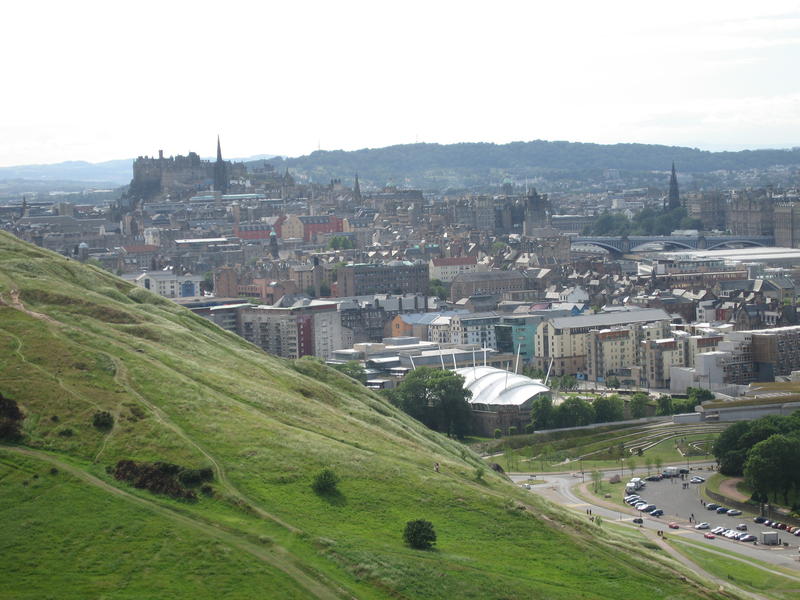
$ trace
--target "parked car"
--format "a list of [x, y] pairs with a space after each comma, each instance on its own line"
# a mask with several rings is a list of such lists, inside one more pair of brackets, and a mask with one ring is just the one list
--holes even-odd
[[750, 534], [746, 534], [739, 538], [739, 541], [746, 542], [753, 542], [757, 540], [757, 536]]
[[716, 536], [712, 533], [708, 532], [707, 531], [704, 535], [705, 538], [710, 539], [715, 539]]
[[641, 517], [637, 517], [633, 519], [633, 523], [640, 524], [644, 523], [643, 522], [643, 520]]
[[701, 522], [694, 527], [698, 530], [709, 529], [710, 525], [706, 522]]
[[724, 532], [726, 528], [719, 526], [711, 530], [712, 533], [716, 534], [720, 534]]
[[748, 526], [746, 524], [742, 523], [741, 523], [736, 526], [736, 528], [737, 530], [742, 531], [746, 531], [748, 530]]
[[727, 515], [732, 516], [737, 516], [742, 514], [742, 511], [741, 511], [737, 509], [731, 509], [727, 511]]
[[709, 510], [716, 510], [720, 505], [714, 503], [710, 503], [706, 505], [706, 509]]
[[665, 512], [661, 509], [656, 509], [650, 512], [651, 517], [652, 516], [655, 517], [659, 517], [663, 515], [664, 513]]
[[764, 523], [768, 520], [765, 517], [761, 516], [757, 516], [753, 519], [755, 523]]
[[719, 514], [723, 514], [727, 513], [729, 509], [727, 507], [721, 506], [717, 508], [716, 511]]
[[679, 525], [677, 523], [673, 522], [669, 522], [668, 525], [669, 528], [674, 529], [679, 529]]
[[697, 476], [695, 476], [690, 479], [690, 483], [694, 483], [697, 484], [705, 482], [705, 479], [701, 477]]
[[652, 511], [656, 510], [656, 505], [648, 504], [643, 507], [638, 509], [642, 511], [643, 512], [652, 513]]

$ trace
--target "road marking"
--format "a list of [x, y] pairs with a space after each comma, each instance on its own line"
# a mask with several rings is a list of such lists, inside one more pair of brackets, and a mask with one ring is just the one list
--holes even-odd
[[593, 505], [583, 502], [585, 503], [577, 503], [567, 504], [566, 506], [573, 508], [590, 506], [594, 506]]

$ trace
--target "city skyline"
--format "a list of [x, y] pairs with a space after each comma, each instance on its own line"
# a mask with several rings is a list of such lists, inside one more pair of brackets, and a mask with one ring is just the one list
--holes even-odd
[[676, 3], [669, 13], [627, 2], [606, 6], [584, 3], [548, 8], [509, 1], [488, 12], [483, 4], [405, 3], [402, 10], [362, 3], [267, 6], [235, 1], [224, 11], [205, 3], [140, 4], [138, 11], [121, 15], [105, 4], [86, 1], [70, 5], [42, 2], [9, 8], [11, 29], [0, 45], [8, 60], [9, 93], [3, 99], [1, 166], [82, 160], [96, 162], [157, 153], [182, 154], [192, 150], [211, 157], [213, 137], [220, 132], [226, 158], [272, 153], [298, 157], [316, 150], [355, 149], [410, 143], [506, 142], [538, 139], [601, 143], [636, 142], [728, 150], [800, 146], [800, 86], [789, 76], [800, 57], [800, 13], [793, 2], [776, 2], [758, 9], [744, 3]]

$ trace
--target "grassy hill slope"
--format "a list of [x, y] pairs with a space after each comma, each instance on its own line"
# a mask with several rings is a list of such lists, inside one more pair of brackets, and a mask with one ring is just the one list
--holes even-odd
[[[2, 563], [8, 568], [0, 581], [0, 598], [293, 598], [297, 597], [358, 598], [640, 598], [643, 588], [651, 598], [727, 597], [692, 580], [681, 580], [674, 564], [545, 504], [490, 472], [476, 479], [481, 460], [460, 444], [428, 430], [353, 381], [312, 360], [286, 361], [271, 356], [182, 308], [93, 267], [83, 266], [0, 233], [0, 393], [17, 401], [26, 416], [22, 444], [0, 446], [0, 519], [3, 525]], [[117, 481], [110, 472], [119, 460], [165, 461], [189, 468], [212, 468], [212, 485], [193, 502], [176, 500]], [[439, 538], [435, 551], [416, 551], [402, 545], [403, 524], [417, 517], [433, 521]], [[329, 466], [341, 477], [338, 494], [318, 497], [310, 487], [314, 475]], [[92, 424], [98, 410], [114, 415], [114, 427], [103, 431]]]

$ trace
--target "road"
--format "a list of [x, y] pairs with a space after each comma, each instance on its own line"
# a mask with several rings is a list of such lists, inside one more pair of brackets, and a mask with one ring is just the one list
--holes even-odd
[[[593, 515], [600, 515], [605, 519], [636, 527], [631, 520], [641, 514], [644, 528], [651, 530], [662, 530], [668, 536], [677, 535], [701, 543], [716, 552], [724, 551], [726, 556], [743, 559], [750, 558], [800, 571], [800, 562], [798, 555], [798, 544], [800, 538], [780, 532], [782, 540], [791, 543], [789, 547], [770, 547], [739, 542], [720, 537], [710, 540], [703, 537], [704, 532], [695, 530], [688, 518], [693, 511], [698, 521], [707, 521], [712, 525], [725, 525], [731, 528], [740, 523], [747, 523], [751, 533], [758, 535], [761, 530], [753, 523], [752, 516], [729, 517], [707, 512], [700, 503], [696, 486], [683, 491], [679, 480], [672, 485], [666, 479], [661, 482], [648, 482], [648, 486], [639, 494], [666, 512], [662, 518], [651, 517], [630, 507], [621, 506], [614, 508], [610, 498], [606, 506], [600, 499], [589, 503], [577, 496], [572, 488], [581, 483], [579, 473], [546, 474], [539, 475], [548, 483], [531, 486], [531, 492], [536, 493], [562, 506], [581, 512], [591, 509]], [[528, 482], [528, 475], [514, 474], [510, 478], [517, 483]], [[677, 531], [666, 526], [672, 520], [681, 526]], [[617, 473], [618, 469], [609, 469], [603, 475]]]

